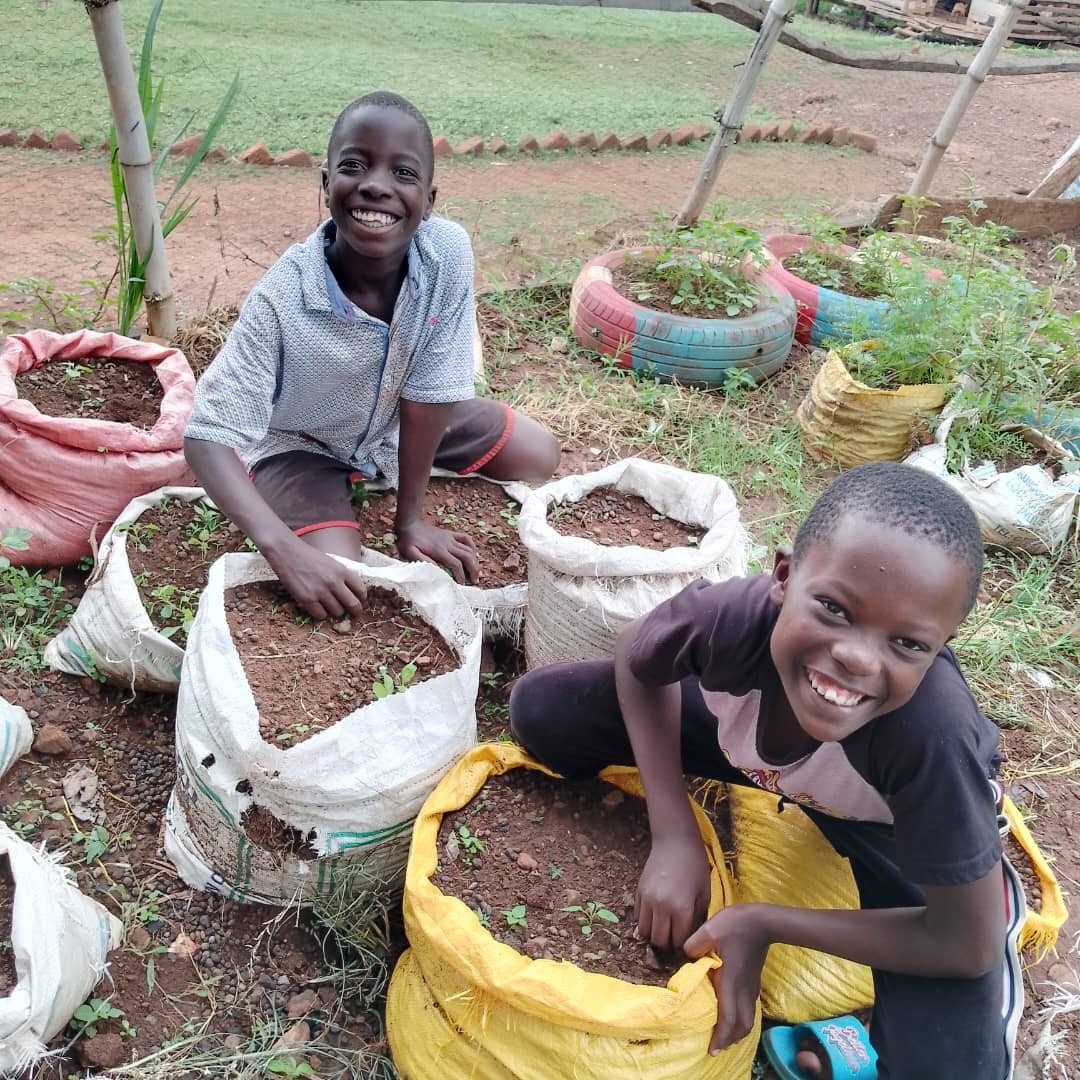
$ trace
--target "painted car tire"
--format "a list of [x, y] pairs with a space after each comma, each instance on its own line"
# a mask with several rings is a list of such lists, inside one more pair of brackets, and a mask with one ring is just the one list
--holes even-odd
[[649, 308], [631, 300], [614, 288], [613, 270], [631, 259], [660, 249], [630, 248], [603, 253], [585, 264], [572, 287], [570, 317], [574, 337], [581, 346], [612, 357], [619, 367], [689, 386], [702, 387], [722, 386], [732, 371], [744, 371], [755, 383], [777, 371], [789, 356], [793, 344], [796, 319], [795, 302], [785, 289], [769, 281], [760, 282], [767, 298], [757, 311], [741, 318], [695, 318]]

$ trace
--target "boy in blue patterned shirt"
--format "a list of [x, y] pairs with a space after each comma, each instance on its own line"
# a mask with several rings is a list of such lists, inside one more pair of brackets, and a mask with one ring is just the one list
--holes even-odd
[[290, 247], [252, 291], [223, 348], [199, 381], [184, 446], [189, 465], [216, 504], [252, 539], [295, 600], [317, 620], [359, 612], [363, 595], [361, 583], [329, 555], [358, 559], [363, 547], [350, 504], [351, 480], [383, 475], [398, 487], [395, 533], [402, 558], [440, 563], [460, 581], [477, 579], [476, 547], [470, 537], [423, 521], [422, 501], [432, 466], [499, 479], [546, 480], [560, 460], [558, 443], [545, 428], [496, 401], [474, 398], [474, 327], [473, 258], [468, 236], [458, 224], [432, 216], [434, 159], [431, 131], [419, 110], [398, 95], [379, 91], [352, 102], [338, 116], [330, 136], [322, 189], [331, 216], [303, 244]]

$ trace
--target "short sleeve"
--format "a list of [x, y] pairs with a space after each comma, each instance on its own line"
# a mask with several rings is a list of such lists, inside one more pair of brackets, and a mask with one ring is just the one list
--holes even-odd
[[757, 686], [761, 663], [768, 655], [768, 642], [777, 612], [768, 595], [769, 577], [762, 575], [716, 583], [695, 581], [653, 610], [642, 623], [628, 653], [627, 662], [634, 676], [648, 685], [666, 685], [691, 676], [699, 679], [704, 689], [741, 694]]
[[913, 698], [903, 708], [875, 722], [871, 747], [871, 782], [881, 790], [893, 814], [897, 864], [908, 879], [923, 885], [944, 886], [966, 884], [985, 876], [1001, 858], [1001, 844], [996, 819], [996, 794], [989, 780], [995, 774], [999, 758], [997, 730], [981, 713], [950, 653], [938, 656]]
[[476, 318], [474, 288], [474, 259], [470, 242], [464, 229], [452, 222], [440, 219], [431, 223], [431, 242], [437, 255], [434, 268], [428, 271], [434, 278], [434, 293], [428, 314], [427, 325], [413, 358], [401, 395], [406, 400], [423, 403], [444, 403], [471, 399], [475, 393], [474, 368], [474, 339], [476, 332]]
[[277, 313], [261, 289], [257, 288], [248, 298], [222, 349], [199, 379], [196, 388], [193, 410], [184, 437], [223, 444], [242, 453], [263, 439], [268, 431], [277, 391], [282, 360], [282, 333]]

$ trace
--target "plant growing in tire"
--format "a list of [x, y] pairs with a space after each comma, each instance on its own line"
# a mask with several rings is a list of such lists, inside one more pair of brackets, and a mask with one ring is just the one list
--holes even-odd
[[700, 387], [730, 387], [732, 383], [755, 384], [776, 371], [788, 359], [794, 338], [796, 314], [794, 302], [786, 290], [761, 279], [767, 259], [759, 234], [720, 217], [719, 213], [691, 228], [668, 228], [655, 233], [649, 246], [609, 251], [589, 260], [577, 277], [571, 294], [570, 317], [574, 337], [581, 346], [613, 359], [616, 366], [665, 381]]

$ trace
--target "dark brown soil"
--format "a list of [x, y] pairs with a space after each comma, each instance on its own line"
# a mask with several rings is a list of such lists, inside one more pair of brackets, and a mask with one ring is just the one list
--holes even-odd
[[1041, 891], [1038, 878], [1027, 854], [1010, 832], [1003, 840], [1003, 852], [1016, 872], [1022, 884], [1028, 909], [1035, 912], [1040, 912], [1042, 902]]
[[808, 264], [800, 252], [784, 259], [783, 264], [788, 271], [797, 276], [821, 287], [825, 287], [849, 296], [867, 299], [877, 299], [881, 291], [868, 289], [861, 284], [853, 274], [849, 258], [845, 256], [824, 255], [822, 258], [828, 269], [838, 272], [841, 280], [838, 285], [829, 280], [822, 280], [822, 275], [818, 273], [815, 263]]
[[666, 517], [640, 496], [603, 488], [595, 490], [576, 502], [558, 504], [548, 509], [548, 521], [559, 534], [567, 536], [582, 536], [604, 545], [615, 546], [637, 545], [656, 550], [664, 550], [675, 547], [697, 546], [706, 531]]
[[158, 419], [163, 392], [151, 364], [109, 359], [91, 359], [84, 363], [51, 362], [17, 375], [16, 382], [19, 395], [29, 400], [44, 414], [54, 416], [73, 416], [125, 423], [148, 429], [152, 428]]
[[455, 669], [459, 661], [441, 635], [395, 593], [378, 587], [369, 589], [362, 617], [333, 623], [312, 623], [276, 581], [265, 581], [237, 587], [226, 591], [225, 606], [230, 630], [259, 710], [261, 735], [266, 742], [288, 748], [326, 729], [356, 709], [376, 700], [375, 686], [387, 683], [388, 693]]
[[224, 553], [254, 550], [244, 535], [221, 514], [202, 502], [188, 503], [177, 500], [167, 500], [157, 507], [146, 510], [128, 529], [127, 548], [129, 564], [144, 607], [158, 631], [183, 646], [212, 562]]
[[314, 831], [305, 836], [298, 830], [281, 821], [263, 807], [253, 806], [242, 814], [241, 824], [250, 840], [259, 847], [273, 851], [285, 851], [300, 858], [313, 859], [318, 858], [317, 851], [309, 844], [314, 837]]
[[[436, 477], [429, 479], [423, 503], [426, 520], [443, 528], [468, 534], [475, 541], [480, 567], [479, 579], [474, 583], [487, 589], [525, 582], [527, 575], [527, 553], [517, 533], [517, 513], [520, 507], [500, 486], [480, 479], [455, 479]], [[367, 506], [363, 506], [364, 494], [353, 500], [365, 545], [393, 555], [395, 542], [393, 524], [396, 511], [396, 492], [382, 496], [372, 492], [366, 495]]]
[[[656, 260], [654, 256], [643, 256], [636, 259], [629, 258], [623, 263], [612, 270], [613, 286], [617, 292], [636, 303], [651, 309], [691, 317], [707, 319], [728, 319], [726, 312], [720, 308], [711, 309], [702, 304], [682, 304], [676, 305], [672, 302], [677, 292], [668, 282], [656, 274], [652, 268]], [[738, 317], [744, 317], [758, 310], [756, 306], [741, 312]]]
[[651, 847], [644, 801], [626, 796], [601, 781], [558, 781], [534, 771], [521, 769], [490, 779], [467, 806], [443, 819], [439, 834], [439, 867], [434, 879], [440, 889], [461, 899], [474, 909], [496, 939], [532, 957], [572, 961], [587, 970], [642, 984], [665, 985], [674, 970], [637, 937], [634, 904], [636, 886]]
[[5, 854], [0, 854], [0, 999], [6, 997], [14, 988], [17, 982], [17, 976], [12, 938], [13, 924], [14, 882], [11, 873], [9, 857]]

